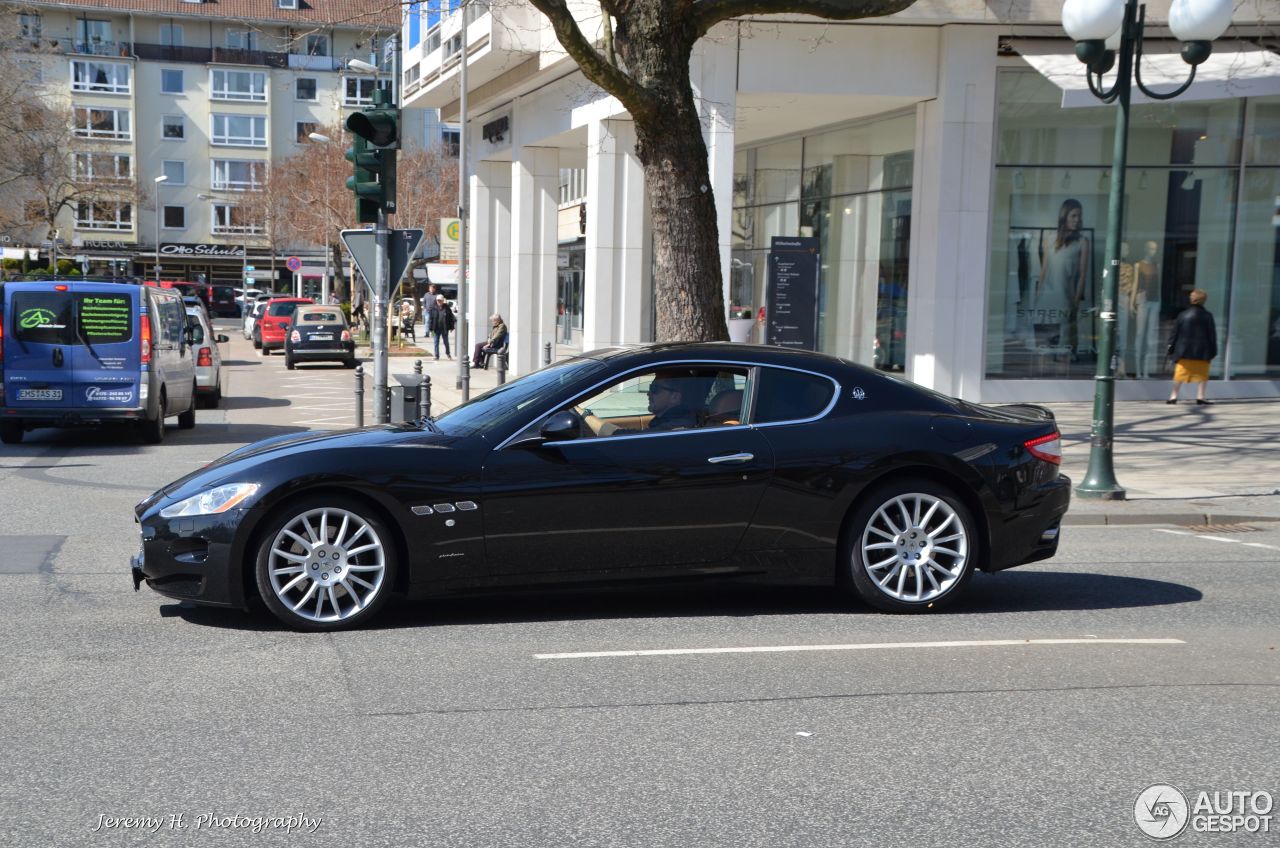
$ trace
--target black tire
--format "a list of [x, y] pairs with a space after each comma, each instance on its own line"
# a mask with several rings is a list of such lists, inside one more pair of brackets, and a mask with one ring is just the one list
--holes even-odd
[[[255, 571], [256, 588], [267, 607], [280, 621], [295, 630], [318, 631], [337, 630], [360, 626], [374, 617], [394, 590], [398, 565], [396, 535], [379, 514], [363, 503], [336, 494], [306, 496], [286, 503], [265, 520], [258, 538]], [[336, 537], [342, 523], [332, 520], [326, 522], [328, 540], [318, 539], [319, 520], [311, 521], [314, 542], [308, 549], [283, 532], [288, 528], [306, 533], [300, 517], [310, 514], [314, 519], [322, 509], [335, 519], [345, 513], [350, 519], [346, 538], [361, 536], [351, 556]], [[297, 565], [281, 557], [272, 558], [272, 550], [278, 545], [287, 546], [287, 552], [308, 557], [301, 574], [290, 571]], [[366, 544], [377, 543], [377, 551], [360, 551]], [[321, 599], [318, 615], [311, 601]], [[327, 612], [336, 597], [339, 607]], [[372, 591], [360, 586], [362, 580]], [[295, 605], [305, 612], [294, 612]], [[311, 580], [314, 572], [322, 576]], [[362, 522], [368, 529], [358, 529]]]
[[144, 419], [140, 424], [140, 429], [143, 441], [148, 444], [159, 444], [163, 441], [165, 433], [165, 399], [162, 394], [156, 419]]
[[0, 443], [9, 444], [18, 444], [23, 440], [25, 429], [24, 423], [19, 419], [7, 419], [0, 422]]
[[295, 370], [295, 363], [293, 357], [292, 358], [286, 350], [285, 353], [285, 366], [287, 370]]
[[183, 412], [178, 415], [178, 425], [179, 429], [193, 429], [196, 424], [196, 399], [193, 395], [192, 403], [189, 409]]
[[345, 368], [352, 369], [356, 368], [358, 364], [358, 360], [354, 357], [350, 358], [345, 360], [344, 359], [343, 364]]
[[213, 393], [208, 397], [208, 407], [212, 409], [219, 408], [222, 397], [222, 392], [220, 382], [216, 386]]
[[864, 602], [880, 610], [897, 613], [919, 613], [941, 609], [961, 595], [982, 553], [977, 524], [962, 500], [950, 489], [933, 481], [917, 478], [902, 478], [879, 486], [860, 499], [847, 522], [840, 552], [841, 575]]
[[256, 349], [262, 349], [262, 344], [260, 336], [255, 332], [252, 339], [253, 343], [253, 347]]

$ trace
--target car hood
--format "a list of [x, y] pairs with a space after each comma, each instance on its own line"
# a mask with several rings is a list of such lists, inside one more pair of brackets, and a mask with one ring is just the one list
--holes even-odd
[[252, 480], [256, 475], [251, 472], [254, 467], [279, 456], [317, 451], [328, 451], [368, 448], [393, 448], [401, 445], [448, 448], [458, 441], [458, 437], [441, 434], [420, 427], [413, 423], [374, 426], [340, 431], [307, 431], [276, 436], [246, 445], [223, 456], [162, 488], [138, 505], [140, 509], [145, 509], [166, 497], [179, 499], [236, 477]]

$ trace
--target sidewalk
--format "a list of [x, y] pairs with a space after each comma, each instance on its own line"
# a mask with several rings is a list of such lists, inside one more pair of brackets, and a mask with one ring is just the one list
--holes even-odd
[[[1162, 401], [1123, 402], [1115, 404], [1115, 476], [1128, 495], [1125, 501], [1087, 500], [1074, 495], [1067, 524], [1133, 524], [1148, 523], [1227, 524], [1261, 520], [1280, 521], [1280, 400], [1224, 400], [1202, 408], [1184, 400], [1171, 407]], [[1078, 485], [1088, 467], [1092, 402], [1044, 403], [1056, 416], [1063, 439], [1063, 471]], [[388, 374], [412, 373], [416, 358], [422, 358], [424, 374], [431, 376], [432, 412], [437, 415], [461, 402], [457, 359], [436, 361], [429, 353], [423, 357], [391, 356]], [[497, 385], [496, 366], [488, 370], [469, 370], [472, 398]]]

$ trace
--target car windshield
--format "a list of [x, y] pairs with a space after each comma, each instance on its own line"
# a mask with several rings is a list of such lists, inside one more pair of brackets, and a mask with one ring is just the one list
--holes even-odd
[[578, 357], [562, 361], [498, 387], [444, 413], [434, 421], [436, 428], [449, 435], [466, 436], [491, 432], [522, 417], [532, 408], [540, 410], [569, 385], [604, 366], [602, 361]]
[[301, 315], [302, 321], [316, 323], [336, 323], [342, 320], [339, 313], [330, 311], [331, 312], [306, 312]]

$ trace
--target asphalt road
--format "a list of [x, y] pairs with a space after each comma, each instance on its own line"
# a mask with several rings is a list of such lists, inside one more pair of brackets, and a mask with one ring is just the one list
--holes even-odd
[[[227, 408], [200, 411], [198, 426], [148, 447], [127, 432], [40, 432], [0, 452], [0, 723], [0, 845], [635, 846], [945, 846], [1145, 845], [1132, 810], [1139, 791], [1162, 781], [1185, 791], [1280, 791], [1275, 739], [1280, 738], [1280, 638], [1276, 610], [1280, 531], [1275, 523], [1211, 531], [1166, 526], [1069, 527], [1056, 560], [974, 580], [967, 600], [945, 613], [914, 618], [876, 614], [830, 591], [685, 590], [619, 594], [515, 596], [396, 604], [375, 629], [308, 636], [280, 630], [267, 614], [184, 609], [130, 583], [127, 558], [138, 548], [130, 507], [154, 488], [245, 441], [350, 413], [351, 372], [323, 366], [286, 373], [280, 357], [261, 358], [237, 335], [226, 352]], [[1275, 821], [1271, 834], [1185, 833], [1179, 843], [1211, 845], [1277, 845]], [[254, 834], [253, 817], [318, 818], [289, 835], [271, 825]], [[627, 651], [807, 647], [810, 649], [633, 655]], [[615, 655], [546, 658], [583, 652]]]

